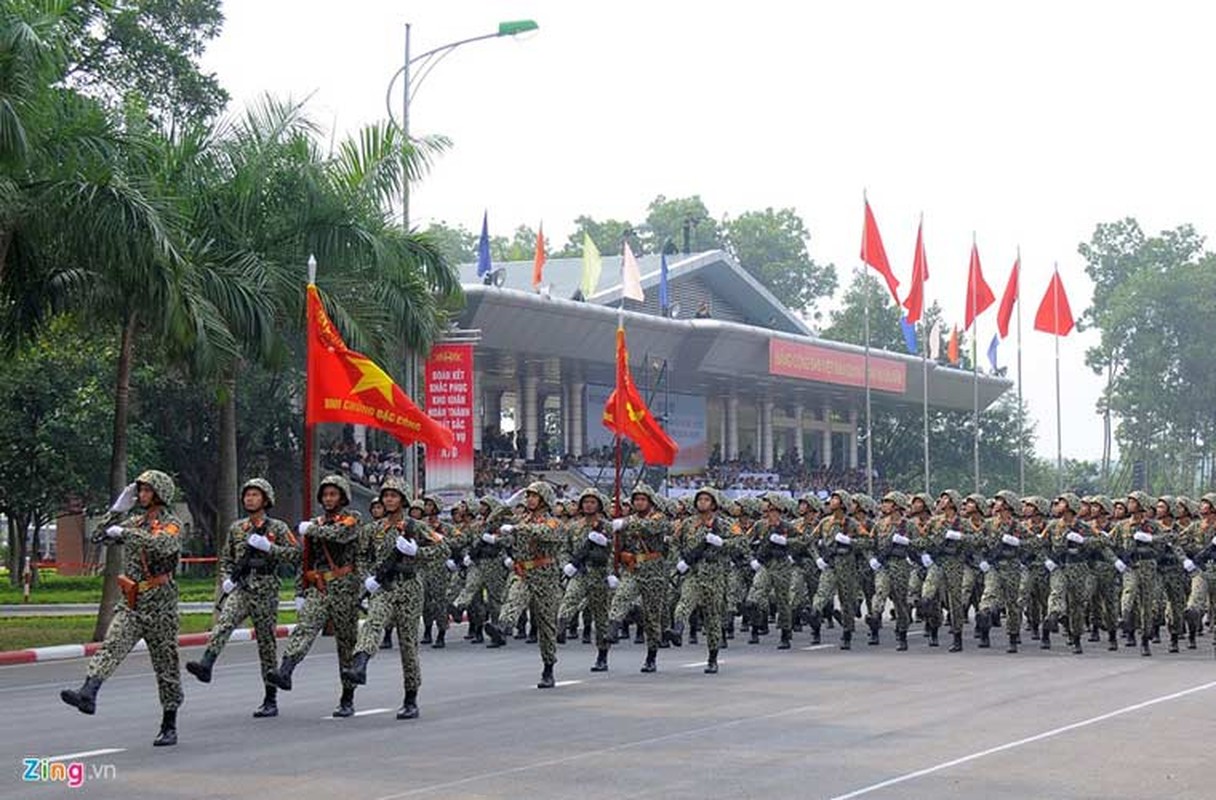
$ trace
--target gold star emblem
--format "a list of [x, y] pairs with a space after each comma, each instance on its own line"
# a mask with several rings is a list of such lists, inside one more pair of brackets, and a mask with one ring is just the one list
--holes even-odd
[[646, 413], [645, 409], [636, 409], [627, 401], [626, 406], [627, 415], [633, 423], [638, 423], [645, 417]]
[[392, 389], [394, 384], [392, 379], [375, 363], [365, 358], [350, 357], [349, 361], [360, 371], [361, 377], [351, 390], [352, 394], [374, 389], [379, 391], [387, 401], [392, 402], [393, 398]]

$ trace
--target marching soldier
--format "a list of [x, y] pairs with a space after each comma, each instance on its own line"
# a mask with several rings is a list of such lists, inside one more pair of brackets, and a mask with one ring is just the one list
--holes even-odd
[[[818, 590], [819, 573], [812, 550], [812, 538], [822, 510], [822, 505], [818, 497], [811, 492], [799, 498], [797, 506], [798, 517], [793, 524], [799, 535], [791, 542], [790, 549], [795, 565], [791, 588], [791, 604], [796, 621], [795, 630], [799, 629], [798, 621], [808, 620], [810, 616], [810, 602]], [[819, 644], [819, 631], [812, 631], [812, 644]]]
[[791, 584], [793, 565], [790, 553], [790, 540], [799, 537], [798, 531], [783, 518], [787, 498], [775, 492], [770, 492], [763, 497], [763, 517], [753, 528], [750, 536], [751, 554], [749, 565], [754, 575], [745, 605], [751, 616], [752, 636], [748, 643], [758, 643], [757, 629], [763, 627], [769, 612], [770, 597], [775, 600], [777, 609], [777, 623], [781, 637], [778, 649], [790, 650], [792, 635]]
[[1151, 657], [1150, 641], [1154, 624], [1158, 551], [1162, 545], [1158, 540], [1162, 532], [1157, 523], [1147, 513], [1155, 504], [1144, 491], [1132, 491], [1125, 501], [1127, 516], [1116, 530], [1115, 539], [1116, 544], [1114, 566], [1122, 574], [1121, 613], [1125, 630], [1131, 639], [1139, 631], [1142, 656]]
[[828, 514], [819, 523], [813, 535], [813, 545], [820, 574], [818, 589], [812, 603], [811, 622], [813, 633], [819, 629], [821, 609], [830, 612], [834, 595], [839, 597], [842, 636], [839, 647], [843, 650], [851, 649], [859, 591], [856, 556], [854, 548], [856, 539], [862, 535], [860, 525], [848, 510], [852, 500], [847, 492], [835, 491], [828, 497]]
[[[1090, 599], [1096, 626], [1105, 629], [1107, 633], [1109, 651], [1118, 651], [1119, 608], [1118, 599], [1119, 576], [1109, 558], [1098, 558], [1091, 561], [1090, 567], [1093, 575], [1093, 592]], [[1111, 519], [1116, 508], [1110, 498], [1104, 495], [1095, 495], [1090, 498], [1091, 524], [1095, 534], [1103, 543], [1105, 550], [1114, 552], [1115, 546]], [[1099, 637], [1091, 635], [1091, 641], [1100, 641]]]
[[631, 606], [633, 596], [639, 597], [647, 652], [641, 673], [656, 672], [657, 650], [661, 643], [663, 616], [668, 584], [664, 556], [673, 525], [659, 509], [659, 498], [647, 484], [639, 484], [631, 494], [633, 514], [611, 523], [621, 542], [620, 560], [625, 569], [613, 598], [609, 616], [610, 640], [614, 637]]
[[929, 538], [930, 546], [928, 570], [922, 589], [922, 599], [929, 608], [928, 615], [935, 619], [935, 628], [941, 624], [941, 601], [944, 597], [951, 629], [952, 641], [949, 652], [962, 651], [962, 633], [967, 614], [964, 593], [964, 579], [971, 552], [980, 543], [975, 535], [964, 532], [964, 520], [958, 513], [963, 504], [958, 492], [948, 488], [939, 497], [942, 513], [933, 523]]
[[[317, 497], [324, 514], [300, 523], [298, 531], [303, 540], [300, 577], [297, 584], [298, 622], [288, 639], [279, 669], [265, 673], [266, 681], [285, 691], [292, 690], [292, 673], [308, 652], [327, 622], [332, 623], [337, 650], [339, 674], [350, 667], [358, 634], [358, 610], [361, 585], [355, 565], [359, 544], [360, 519], [355, 511], [349, 510], [350, 490], [347, 480], [340, 475], [330, 475], [320, 481]], [[333, 717], [342, 718], [353, 716], [354, 683], [342, 676], [342, 693]]]
[[[275, 501], [274, 489], [268, 481], [255, 477], [242, 486], [242, 503], [247, 516], [231, 525], [219, 564], [223, 577], [220, 615], [201, 659], [186, 663], [187, 670], [203, 683], [210, 683], [213, 666], [236, 626], [247, 617], [252, 618], [263, 675], [274, 670], [277, 662], [276, 647], [276, 630], [280, 584], [278, 574], [280, 565], [299, 566], [300, 553], [295, 536], [283, 521], [266, 516]], [[261, 706], [252, 713], [257, 718], [277, 716], [277, 689], [274, 684], [264, 681], [264, 698]]]
[[1192, 523], [1186, 531], [1180, 544], [1187, 553], [1190, 564], [1191, 583], [1185, 615], [1188, 627], [1188, 649], [1194, 649], [1196, 636], [1204, 615], [1216, 597], [1216, 492], [1203, 495], [1199, 503], [1199, 520]]
[[[467, 572], [463, 589], [455, 602], [456, 608], [468, 610], [471, 626], [474, 631], [471, 643], [482, 643], [484, 636], [482, 632], [486, 623], [497, 618], [505, 598], [510, 569], [506, 564], [505, 544], [499, 543], [496, 533], [510, 516], [512, 510], [491, 495], [479, 500], [479, 513], [478, 534], [470, 543], [461, 560]], [[505, 643], [491, 641], [486, 647], [498, 647]]]
[[597, 660], [590, 670], [594, 672], [608, 671], [609, 634], [608, 625], [610, 598], [608, 592], [619, 584], [614, 567], [613, 528], [606, 515], [608, 499], [596, 489], [588, 488], [580, 494], [577, 504], [579, 516], [568, 524], [567, 540], [571, 547], [569, 558], [562, 571], [568, 581], [558, 612], [557, 630], [564, 630], [568, 620], [573, 618], [585, 604], [585, 614], [594, 621], [597, 650]]
[[1026, 535], [1014, 513], [1020, 504], [1017, 495], [1007, 490], [1001, 490], [995, 497], [993, 516], [989, 519], [979, 568], [983, 577], [983, 589], [975, 623], [980, 635], [980, 648], [990, 648], [990, 632], [995, 617], [1003, 611], [1008, 639], [1007, 653], [1018, 653], [1022, 620], [1021, 589], [1024, 564], [1033, 557], [1034, 540]]
[[[97, 688], [110, 677], [141, 638], [146, 642], [155, 674], [163, 713], [160, 730], [153, 742], [153, 746], [171, 746], [177, 744], [176, 715], [183, 698], [180, 679], [178, 641], [179, 624], [178, 591], [174, 576], [180, 553], [180, 522], [169, 509], [175, 494], [173, 481], [165, 472], [150, 470], [141, 473], [120, 495], [111, 508], [105, 524], [103, 541], [111, 546], [123, 545], [124, 571], [118, 580], [124, 601], [118, 605], [101, 647], [90, 660], [85, 681], [80, 690], [63, 690], [60, 695], [62, 700], [85, 714], [95, 714]], [[127, 515], [138, 503], [139, 513]]]
[[1057, 631], [1059, 619], [1065, 618], [1073, 654], [1082, 654], [1081, 634], [1085, 626], [1085, 607], [1091, 575], [1089, 568], [1092, 553], [1104, 545], [1094, 537], [1091, 529], [1076, 518], [1081, 506], [1081, 500], [1073, 493], [1064, 493], [1056, 499], [1053, 508], [1054, 519], [1048, 527], [1044, 565], [1050, 574], [1050, 591], [1047, 606], [1047, 616], [1043, 624], [1040, 649], [1050, 649], [1050, 634]]
[[[458, 570], [458, 566], [448, 558], [424, 561], [421, 566], [424, 584], [424, 603], [423, 612], [424, 630], [423, 643], [430, 643], [434, 649], [443, 649], [446, 645], [446, 633], [448, 626], [449, 590], [453, 574]], [[443, 510], [441, 499], [432, 495], [425, 495], [422, 501], [422, 520], [441, 541], [445, 541], [453, 535], [453, 527], [439, 518]], [[433, 642], [431, 636], [431, 623], [436, 627]]]
[[908, 647], [907, 637], [910, 620], [908, 601], [908, 583], [911, 572], [912, 543], [904, 516], [909, 507], [909, 498], [901, 492], [893, 491], [884, 495], [881, 506], [882, 517], [875, 523], [873, 536], [876, 551], [867, 559], [874, 576], [875, 592], [867, 622], [871, 632], [868, 644], [878, 645], [883, 613], [889, 598], [894, 603], [897, 651], [906, 651]]

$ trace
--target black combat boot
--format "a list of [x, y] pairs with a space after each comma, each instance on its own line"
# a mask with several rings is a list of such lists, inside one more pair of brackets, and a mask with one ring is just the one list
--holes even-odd
[[496, 648], [505, 646], [506, 642], [505, 636], [496, 623], [488, 621], [483, 626], [485, 634], [489, 636], [490, 641], [487, 645], [488, 648]]
[[87, 677], [79, 690], [64, 690], [60, 692], [62, 701], [77, 708], [80, 712], [90, 715], [95, 714], [96, 702], [96, 694], [102, 682], [101, 678]]
[[1099, 627], [1097, 623], [1094, 623], [1091, 627], [1089, 636], [1088, 641], [1092, 643], [1099, 642], [1101, 638], [1099, 631]]
[[706, 667], [704, 669], [704, 674], [717, 674], [718, 670], [718, 650], [714, 649], [708, 650], [708, 658]]
[[1141, 644], [1140, 651], [1142, 656], [1148, 657], [1152, 655], [1150, 647], [1150, 637], [1144, 634], [1141, 638]]
[[432, 624], [429, 620], [425, 625], [424, 630], [424, 634], [420, 641], [420, 644], [431, 644], [433, 640], [432, 635]]
[[360, 685], [366, 684], [367, 674], [367, 665], [371, 656], [363, 651], [355, 653], [351, 666], [346, 669], [342, 670], [340, 674], [343, 679], [355, 684]]
[[897, 644], [896, 649], [898, 651], [907, 651], [908, 647], [907, 638], [907, 631], [901, 631], [897, 630], [896, 633]]
[[525, 641], [529, 644], [533, 644], [538, 642], [537, 624], [533, 622], [529, 625]]
[[514, 637], [517, 640], [522, 640], [526, 638], [527, 634], [527, 615], [522, 615], [516, 626]]
[[792, 633], [791, 629], [787, 628], [781, 631], [781, 638], [777, 649], [782, 650], [789, 650], [791, 646]]
[[839, 646], [839, 650], [851, 650], [852, 631], [847, 629], [842, 632], [841, 640]]
[[212, 668], [215, 662], [215, 656], [208, 651], [205, 651], [200, 661], [191, 661], [186, 663], [186, 669], [202, 683], [210, 683], [212, 674]]
[[939, 646], [939, 625], [933, 625], [927, 627], [929, 637], [928, 646], [934, 648]]
[[287, 655], [283, 655], [278, 671], [267, 672], [264, 677], [265, 681], [285, 691], [291, 691], [292, 687], [292, 673], [299, 662], [299, 659]]
[[817, 645], [821, 643], [821, 616], [818, 611], [813, 610], [808, 613], [808, 623], [811, 628], [812, 637], [811, 642], [812, 645]]
[[700, 621], [699, 616], [695, 616], [690, 619], [689, 643], [694, 645], [698, 643], [698, 634]]
[[948, 648], [948, 652], [961, 652], [963, 649], [962, 632], [953, 633], [952, 645]]
[[1119, 651], [1119, 646], [1117, 636], [1117, 632], [1114, 630], [1108, 631], [1108, 651]]
[[597, 658], [594, 664], [590, 669], [591, 672], [604, 672], [608, 671], [608, 663], [607, 659], [608, 653], [608, 648], [600, 648], [597, 653]]
[[760, 637], [761, 625], [759, 621], [761, 612], [758, 609], [752, 608], [747, 611], [751, 618], [750, 633], [747, 644], [760, 644]]
[[541, 680], [537, 684], [537, 689], [549, 689], [555, 687], [555, 682], [553, 668], [553, 664], [549, 663], [545, 663], [543, 667]]
[[879, 631], [881, 627], [881, 617], [873, 615], [867, 617], [867, 621], [870, 631], [867, 643], [870, 646], [876, 646], [880, 644]]
[[1152, 635], [1152, 643], [1157, 644], [1161, 644], [1161, 625], [1158, 621], [1158, 623], [1154, 625]]
[[[581, 644], [591, 644], [592, 624], [588, 615], [585, 615], [581, 639]], [[534, 641], [532, 637], [536, 635], [534, 629], [529, 638], [530, 644]]]
[[1076, 655], [1081, 655], [1083, 652], [1080, 633], [1076, 633], [1072, 638], [1072, 653]]
[[977, 647], [983, 649], [990, 648], [991, 644], [990, 639], [990, 630], [992, 617], [989, 612], [981, 611], [976, 613], [975, 626], [975, 630], [979, 640]]
[[355, 689], [352, 687], [344, 687], [337, 707], [332, 713], [332, 717], [337, 718], [343, 718], [352, 717], [355, 713], [353, 704], [353, 700]]
[[431, 647], [434, 649], [442, 649], [446, 647], [446, 629], [441, 628], [437, 630], [435, 640]]
[[619, 643], [621, 636], [621, 622], [617, 620], [610, 620], [608, 630], [605, 638], [611, 644], [615, 644]]
[[1179, 634], [1175, 632], [1170, 632], [1170, 642], [1168, 650], [1169, 653], [1179, 653]]
[[416, 719], [419, 715], [419, 710], [416, 702], [417, 698], [417, 690], [410, 690], [405, 693], [402, 706], [398, 710], [395, 717], [399, 720]]
[[380, 649], [385, 650], [392, 649], [393, 646], [392, 641], [392, 628], [386, 628], [383, 638], [379, 646]]
[[480, 622], [472, 624], [470, 644], [480, 644], [484, 643], [484, 634], [483, 636], [484, 623]]
[[278, 714], [277, 701], [277, 689], [274, 685], [267, 683], [264, 688], [264, 698], [261, 705], [251, 714], [255, 718], [259, 718], [276, 717]]
[[640, 621], [635, 626], [635, 631], [633, 641], [634, 644], [643, 644], [645, 641], [644, 626]]
[[1018, 651], [1019, 638], [1017, 633], [1010, 632], [1008, 636], [1008, 646], [1006, 652], [1012, 654], [1016, 654]]
[[643, 673], [654, 673], [657, 669], [656, 663], [657, 653], [657, 648], [653, 647], [648, 648], [646, 658], [644, 663], [640, 670]]
[[559, 617], [557, 621], [556, 630], [556, 644], [565, 644], [568, 638], [567, 623], [565, 619]]
[[1040, 649], [1045, 650], [1050, 650], [1051, 646], [1050, 637], [1050, 633], [1045, 623], [1040, 636]]
[[177, 744], [176, 719], [177, 714], [176, 710], [163, 710], [161, 727], [153, 742], [153, 746], [172, 746]]
[[[734, 615], [732, 615], [727, 621], [724, 627], [724, 640], [735, 639], [735, 626]], [[801, 626], [795, 623], [796, 629], [800, 629]]]
[[671, 628], [664, 631], [663, 636], [665, 641], [677, 647], [681, 647], [683, 642], [684, 623], [679, 621], [674, 621]]

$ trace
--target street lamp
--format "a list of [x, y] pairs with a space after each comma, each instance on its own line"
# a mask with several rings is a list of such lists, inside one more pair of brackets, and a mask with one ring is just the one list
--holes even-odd
[[[452, 42], [430, 50], [416, 56], [411, 56], [411, 24], [405, 24], [405, 45], [403, 65], [392, 77], [386, 91], [386, 107], [388, 120], [392, 120], [391, 98], [394, 86], [399, 77], [403, 79], [402, 100], [403, 105], [401, 127], [403, 148], [410, 145], [410, 123], [409, 111], [412, 97], [435, 66], [458, 47], [477, 41], [513, 36], [537, 30], [540, 26], [533, 20], [500, 21], [496, 31]], [[402, 221], [403, 229], [407, 235], [410, 229], [409, 182], [407, 159], [402, 158]], [[418, 490], [417, 469], [417, 445], [409, 445], [406, 451], [405, 479], [416, 495]], [[417, 396], [418, 353], [411, 352], [407, 361], [406, 390], [411, 399]], [[417, 78], [411, 78], [411, 66], [419, 64]]]

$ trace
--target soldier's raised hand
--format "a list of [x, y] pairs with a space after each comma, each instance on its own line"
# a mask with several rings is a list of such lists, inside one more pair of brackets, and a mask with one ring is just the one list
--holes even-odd
[[138, 497], [138, 491], [136, 483], [129, 483], [122, 491], [112, 506], [110, 510], [116, 513], [124, 513], [131, 510], [134, 506]]

